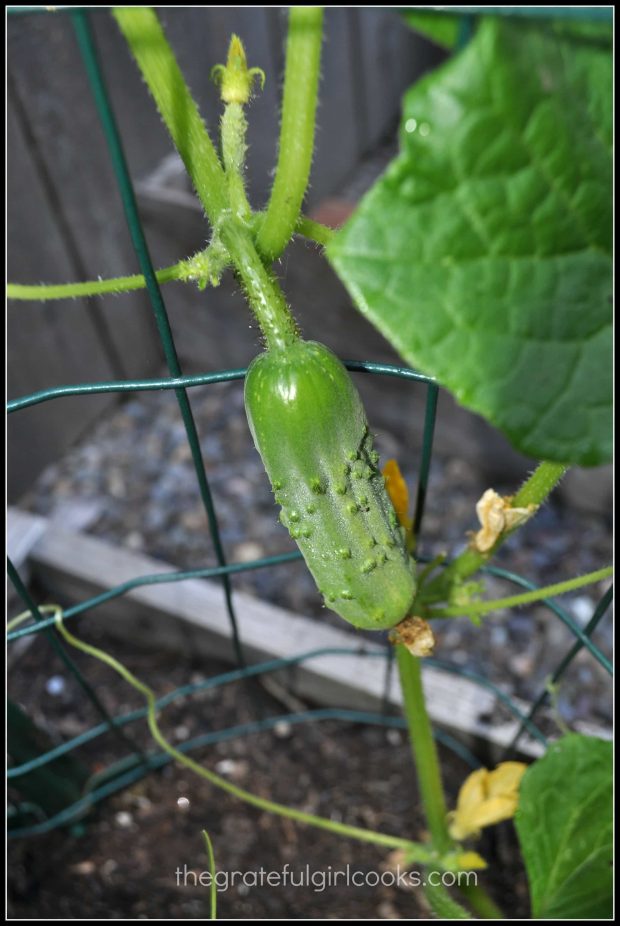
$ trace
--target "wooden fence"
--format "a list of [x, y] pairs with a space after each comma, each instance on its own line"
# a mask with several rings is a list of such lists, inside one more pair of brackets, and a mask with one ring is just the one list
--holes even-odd
[[[128, 274], [137, 270], [112, 169], [69, 17], [61, 12], [9, 17], [8, 35], [8, 277], [13, 282], [62, 282]], [[438, 52], [407, 28], [398, 14], [377, 8], [328, 8], [326, 16], [317, 145], [307, 208], [338, 192], [376, 145], [395, 134], [402, 92], [421, 72], [435, 63]], [[162, 369], [163, 359], [147, 299], [143, 294], [42, 304], [12, 302], [8, 307], [8, 391], [12, 397], [57, 384], [144, 376]], [[249, 190], [252, 202], [260, 207], [268, 198], [277, 146], [279, 97], [284, 54], [286, 8], [195, 8], [162, 8], [160, 14], [183, 71], [210, 128], [218, 126], [218, 92], [209, 79], [211, 65], [224, 60], [230, 33], [239, 33], [246, 46], [250, 63], [264, 68], [268, 81], [250, 110]], [[171, 264], [204, 245], [207, 229], [178, 173], [169, 169], [171, 144], [113, 20], [104, 8], [89, 13], [131, 171], [138, 189], [147, 233], [156, 266]], [[256, 332], [248, 339], [243, 307], [231, 283], [202, 296], [192, 289], [171, 286], [165, 293], [184, 364], [205, 369], [245, 363], [256, 351]], [[14, 500], [29, 487], [34, 477], [85, 431], [116, 398], [98, 395], [53, 401], [9, 417], [9, 497]], [[308, 288], [303, 271], [285, 282], [291, 298]], [[345, 343], [356, 352], [348, 327]]]

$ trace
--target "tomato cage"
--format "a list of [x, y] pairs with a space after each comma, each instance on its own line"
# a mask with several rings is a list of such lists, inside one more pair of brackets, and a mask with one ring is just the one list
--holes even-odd
[[[62, 616], [70, 628], [73, 619], [86, 614], [96, 621], [98, 607], [140, 588], [205, 578], [219, 583], [225, 603], [236, 666], [228, 672], [170, 691], [156, 703], [158, 708], [218, 687], [300, 666], [322, 655], [319, 650], [304, 651], [289, 657], [251, 664], [247, 658], [233, 595], [234, 576], [249, 570], [284, 569], [302, 555], [297, 552], [244, 562], [228, 562], [220, 534], [216, 509], [187, 392], [195, 387], [231, 381], [242, 383], [246, 370], [236, 369], [189, 376], [183, 375], [165, 303], [154, 271], [116, 123], [90, 30], [86, 9], [64, 8], [74, 27], [114, 169], [140, 271], [146, 279], [148, 295], [168, 371], [167, 377], [61, 385], [8, 401], [7, 412], [12, 415], [41, 403], [60, 402], [67, 396], [92, 396], [103, 393], [127, 394], [141, 391], [172, 390], [178, 403], [209, 528], [216, 565], [205, 568], [138, 576], [65, 609]], [[147, 708], [111, 716], [88, 678], [67, 651], [55, 628], [55, 616], [34, 598], [18, 570], [9, 559], [8, 576], [30, 618], [28, 623], [12, 628], [6, 637], [11, 647], [24, 637], [42, 636], [41, 644], [51, 647], [78, 684], [101, 718], [98, 724], [38, 754], [33, 754], [30, 720], [19, 706], [9, 701], [9, 739], [30, 744], [25, 754], [8, 769], [8, 783], [13, 792], [20, 793], [20, 785], [39, 777], [41, 794], [55, 792], [57, 775], [62, 772], [68, 785], [61, 809], [34, 803], [27, 787], [22, 801], [9, 802], [9, 835], [12, 839], [34, 836], [84, 820], [92, 808], [172, 761], [169, 755], [156, 748], [145, 750], [137, 746], [129, 730], [133, 724], [144, 722]], [[613, 592], [609, 587], [582, 628], [557, 600], [544, 599], [550, 618], [561, 621], [575, 640], [559, 657], [549, 683], [543, 687], [527, 711], [491, 681], [446, 661], [429, 658], [427, 664], [472, 681], [493, 694], [516, 720], [518, 727], [504, 754], [515, 755], [525, 734], [544, 746], [548, 739], [536, 720], [552, 686], [560, 680], [577, 655], [585, 649], [611, 677], [612, 665], [592, 637], [610, 607]], [[295, 725], [332, 719], [354, 724], [405, 728], [405, 721], [386, 709], [373, 712], [332, 707], [278, 713], [247, 724], [215, 731], [181, 742], [177, 748], [184, 754], [229, 738], [272, 729], [283, 722]], [[348, 370], [367, 375], [396, 377], [426, 390], [426, 407], [414, 515], [415, 537], [423, 536], [425, 503], [433, 454], [433, 443], [439, 387], [432, 379], [406, 367], [368, 362], [347, 362]], [[109, 732], [116, 740], [122, 756], [85, 783], [70, 763], [82, 746]], [[391, 676], [392, 650], [386, 639], [380, 653], [361, 644], [340, 651], [340, 656], [384, 660], [386, 680]], [[479, 764], [477, 757], [453, 736], [437, 728], [436, 737], [473, 767]], [[525, 578], [501, 568], [489, 566], [483, 571], [523, 589], [533, 590], [537, 587]], [[15, 13], [40, 12], [45, 8], [23, 7], [8, 10]], [[528, 9], [528, 15], [548, 15], [548, 10]], [[463, 18], [464, 39], [471, 20]]]

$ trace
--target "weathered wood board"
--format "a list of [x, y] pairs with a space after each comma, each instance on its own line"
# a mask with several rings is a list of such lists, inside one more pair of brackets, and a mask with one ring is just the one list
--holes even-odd
[[[243, 592], [235, 592], [234, 599], [245, 657], [249, 663], [292, 657], [311, 651], [323, 652], [277, 674], [278, 681], [295, 696], [320, 705], [377, 710], [386, 696], [386, 659], [367, 656], [384, 652], [381, 647], [348, 633], [259, 600]], [[192, 579], [139, 586], [84, 614], [84, 620], [102, 622], [108, 634], [135, 641], [142, 648], [167, 648], [185, 655], [210, 657], [234, 662], [234, 653], [222, 589], [217, 581]], [[48, 589], [51, 597], [74, 603], [139, 577], [176, 572], [171, 565], [54, 524], [40, 534], [30, 549], [29, 565], [33, 575]], [[518, 722], [488, 723], [484, 718], [492, 715], [497, 701], [492, 691], [442, 669], [428, 666], [423, 669], [430, 714], [434, 722], [494, 761], [515, 734]], [[386, 698], [393, 707], [402, 704], [397, 676], [393, 672]], [[520, 752], [533, 757], [541, 753], [541, 744], [526, 736], [521, 741]], [[31, 515], [19, 513], [22, 532]], [[606, 732], [588, 725], [587, 731], [603, 737]], [[520, 710], [527, 711], [527, 705], [519, 701]], [[337, 651], [355, 649], [353, 655]]]

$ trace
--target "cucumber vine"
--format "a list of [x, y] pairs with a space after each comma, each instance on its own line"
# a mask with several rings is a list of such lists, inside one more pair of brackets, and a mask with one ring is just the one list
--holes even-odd
[[[246, 380], [246, 404], [250, 426], [290, 532], [299, 544], [327, 604], [358, 627], [391, 628], [409, 615], [417, 620], [468, 615], [476, 619], [495, 610], [545, 599], [609, 577], [611, 568], [496, 601], [479, 601], [466, 581], [482, 568], [521, 521], [516, 511], [534, 514], [564, 474], [564, 464], [543, 461], [512, 498], [500, 502], [510, 515], [486, 544], [472, 545], [450, 563], [440, 560], [418, 568], [409, 554], [411, 538], [398, 522], [380, 472], [359, 397], [343, 366], [325, 347], [303, 341], [272, 266], [296, 233], [325, 246], [334, 233], [301, 214], [311, 168], [320, 67], [323, 9], [316, 7], [290, 8], [278, 161], [271, 195], [265, 212], [253, 212], [245, 189], [246, 107], [267, 79], [261, 68], [248, 66], [242, 41], [233, 35], [225, 64], [214, 65], [212, 73], [224, 105], [218, 153], [182, 75], [154, 10], [134, 7], [112, 10], [196, 191], [211, 229], [207, 248], [155, 273], [158, 283], [193, 282], [200, 288], [217, 284], [228, 266], [236, 275], [263, 335], [266, 351], [252, 364]], [[157, 724], [154, 692], [110, 655], [77, 639], [64, 626], [61, 609], [53, 607], [59, 632], [69, 644], [108, 664], [147, 699], [149, 729], [156, 742], [174, 759], [215, 786], [260, 809], [382, 847], [404, 849], [409, 859], [440, 870], [457, 870], [465, 864], [465, 848], [451, 836], [439, 764], [422, 687], [421, 662], [399, 641], [395, 646], [414, 761], [430, 836], [428, 843], [419, 843], [321, 818], [254, 795], [199, 765], [169, 744]], [[110, 280], [47, 286], [8, 284], [8, 297], [15, 300], [51, 300], [118, 293], [144, 287], [143, 275]], [[469, 914], [441, 888], [427, 886], [427, 898], [438, 915], [462, 918]], [[484, 890], [468, 888], [462, 898], [481, 918], [502, 916]], [[213, 871], [212, 848], [204, 833]], [[297, 417], [290, 412], [297, 401]]]

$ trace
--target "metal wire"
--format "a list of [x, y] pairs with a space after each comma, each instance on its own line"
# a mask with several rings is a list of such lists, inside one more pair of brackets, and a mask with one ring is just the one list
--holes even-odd
[[[99, 64], [86, 13], [91, 8], [63, 7], [53, 9], [70, 14], [107, 141], [137, 259], [146, 283], [162, 348], [170, 374], [164, 378], [61, 385], [14, 399], [7, 404], [8, 414], [62, 397], [110, 392], [126, 393], [167, 389], [174, 389], [182, 416], [218, 565], [213, 567], [140, 576], [72, 606], [63, 613], [67, 621], [142, 586], [200, 578], [218, 579], [222, 581], [239, 668], [199, 683], [179, 687], [158, 701], [159, 710], [181, 697], [300, 664], [334, 650], [315, 650], [251, 666], [244, 664], [231, 593], [230, 576], [242, 571], [283, 566], [301, 557], [298, 551], [242, 563], [227, 563], [221, 541], [216, 512], [203, 461], [187, 390], [196, 386], [243, 379], [246, 371], [241, 369], [183, 376], [164, 303], [155, 275], [137, 208], [120, 138]], [[102, 717], [102, 722], [8, 772], [9, 780], [18, 782], [20, 777], [70, 753], [109, 731], [121, 739], [130, 752], [91, 780], [91, 790], [77, 802], [43, 821], [38, 806], [24, 802], [14, 809], [12, 816], [29, 814], [40, 819], [31, 825], [12, 828], [10, 836], [33, 836], [76, 821], [100, 801], [171, 760], [165, 753], [142, 753], [122, 728], [146, 716], [144, 708], [112, 718], [51, 630], [55, 618], [43, 618], [14, 566], [9, 562], [9, 577], [35, 622], [6, 635], [9, 642], [34, 634], [45, 634]], [[184, 752], [226, 739], [266, 731], [283, 721], [292, 725], [329, 720], [404, 728], [404, 719], [387, 715], [328, 708], [295, 714], [276, 715], [197, 737], [178, 746]], [[346, 364], [351, 371], [393, 376], [427, 385], [427, 401], [414, 518], [415, 537], [419, 540], [428, 488], [439, 389], [432, 379], [405, 367], [349, 360]], [[587, 626], [582, 630], [555, 600], [540, 602], [565, 625], [576, 640], [551, 675], [556, 683], [583, 647], [611, 674], [611, 663], [590, 638], [609, 608], [613, 596], [610, 588], [600, 600]], [[427, 660], [443, 670], [471, 680], [491, 691], [519, 721], [519, 728], [508, 750], [513, 752], [525, 731], [544, 745], [546, 738], [533, 720], [549, 692], [546, 686], [525, 715], [510, 697], [480, 675], [440, 660]], [[496, 8], [464, 7], [450, 9], [462, 14], [459, 44], [463, 44], [471, 34], [472, 18], [475, 14], [522, 15], [612, 21], [612, 9], [570, 8]], [[390, 677], [391, 646], [383, 652], [358, 646], [337, 652], [386, 659], [386, 686]], [[436, 737], [474, 767], [479, 762], [455, 739], [438, 730]], [[529, 589], [536, 587], [526, 579], [497, 567], [488, 567], [483, 571]], [[8, 7], [9, 14], [49, 12], [47, 7]]]
[[[50, 388], [11, 400], [7, 404], [7, 412], [12, 413], [55, 398], [100, 393], [166, 390], [198, 386], [244, 379], [248, 368], [242, 368], [196, 375], [143, 380], [114, 381], [60, 386]], [[396, 365], [366, 361], [344, 361], [346, 368], [353, 372], [369, 372], [426, 383], [433, 383], [434, 379], [409, 368]]]
[[[293, 725], [329, 720], [368, 725], [376, 725], [396, 729], [406, 729], [406, 722], [403, 718], [350, 710], [330, 708], [306, 711], [302, 713], [280, 715], [206, 734], [185, 741], [176, 747], [181, 752], [186, 753], [210, 745], [240, 737], [267, 731], [282, 723]], [[127, 787], [143, 777], [145, 772], [142, 766], [117, 775], [108, 783], [92, 789], [83, 797], [50, 818], [32, 826], [15, 828], [9, 831], [9, 838], [41, 835], [61, 825], [68, 825], [94, 807], [98, 802]], [[479, 760], [458, 741], [443, 731], [436, 731], [436, 739], [460, 756], [473, 769], [480, 766]], [[150, 757], [149, 771], [161, 768], [172, 761], [169, 753], [157, 752]], [[18, 807], [23, 812], [24, 804]]]
[[[207, 690], [211, 691], [246, 678], [262, 676], [303, 664], [324, 656], [361, 656], [371, 659], [384, 658], [383, 652], [354, 647], [347, 648], [339, 647], [313, 650], [298, 654], [294, 657], [275, 659], [248, 667], [227, 672], [196, 683], [181, 686], [156, 701], [156, 707], [158, 711], [179, 700]], [[105, 722], [89, 729], [43, 754], [8, 770], [6, 777], [10, 780], [18, 778], [46, 765], [110, 731], [109, 724]], [[116, 717], [115, 722], [117, 726], [121, 727], [141, 719], [147, 715], [147, 708], [143, 707]], [[274, 722], [285, 719], [283, 714], [270, 718]], [[395, 720], [400, 724], [400, 718], [389, 717], [382, 713], [390, 723]], [[339, 712], [344, 715], [340, 708], [320, 709]], [[317, 711], [307, 711], [310, 716], [317, 716]], [[359, 723], [359, 712], [349, 712], [357, 717]], [[435, 661], [432, 665], [441, 666], [445, 664]], [[226, 730], [220, 732], [225, 739]], [[520, 718], [525, 719], [521, 713]]]
[[[540, 708], [548, 698], [551, 687], [557, 683], [584, 645], [583, 640], [577, 640], [556, 668], [550, 679], [548, 684], [540, 693], [532, 705], [526, 719], [521, 724], [515, 736], [506, 749], [506, 755], [514, 751], [521, 737]], [[613, 586], [609, 587], [597, 605], [593, 614], [584, 631], [585, 636], [588, 640], [606, 613], [611, 603], [613, 596]]]
[[147, 761], [141, 749], [135, 745], [130, 737], [120, 730], [116, 718], [112, 717], [92, 687], [66, 650], [56, 634], [52, 632], [42, 615], [23, 582], [10, 558], [7, 557], [7, 572], [13, 586], [31, 614], [34, 620], [33, 631], [45, 633], [54, 651], [71, 675], [77, 682], [97, 712], [103, 719], [107, 729], [114, 731], [124, 745], [128, 747], [139, 756], [142, 762]]
[[[76, 33], [80, 49], [110, 153], [132, 241], [142, 274], [145, 278], [147, 289], [168, 368], [173, 377], [182, 377], [182, 372], [166, 308], [156, 276], [143, 230], [119, 132], [117, 127], [86, 14], [83, 10], [72, 10], [70, 14]], [[182, 387], [175, 390], [185, 429], [198, 482], [200, 494], [206, 513], [211, 536], [218, 562], [221, 567], [226, 566], [226, 558], [221, 540], [217, 518], [200, 448], [200, 443], [187, 392]], [[228, 576], [224, 573], [221, 578], [236, 656], [241, 665], [244, 661]]]

